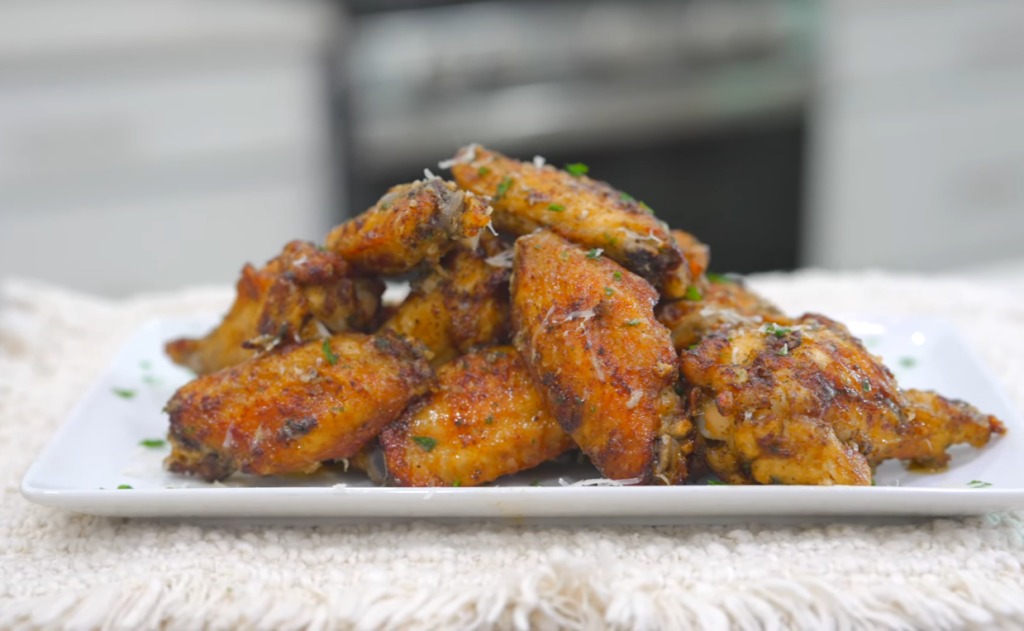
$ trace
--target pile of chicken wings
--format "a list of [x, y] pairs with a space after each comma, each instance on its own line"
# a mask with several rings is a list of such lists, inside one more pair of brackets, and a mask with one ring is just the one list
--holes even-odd
[[[199, 376], [178, 390], [169, 402], [169, 470], [215, 481], [239, 472], [258, 476], [310, 472], [333, 460], [368, 472], [377, 483], [404, 486], [475, 486], [527, 469], [579, 448], [606, 478], [627, 483], [675, 485], [713, 475], [730, 484], [871, 485], [873, 468], [886, 459], [898, 459], [919, 468], [941, 470], [948, 461], [947, 447], [964, 442], [979, 448], [1006, 429], [996, 418], [932, 392], [900, 389], [890, 371], [841, 324], [819, 314], [791, 318], [732, 278], [707, 274], [709, 248], [685, 232], [670, 230], [644, 203], [586, 175], [582, 164], [556, 169], [538, 158], [524, 163], [472, 144], [441, 166], [451, 169], [452, 182], [434, 176], [390, 189], [371, 209], [332, 230], [322, 246], [296, 240], [262, 268], [244, 267], [233, 306], [218, 326], [204, 338], [171, 341], [168, 356]], [[382, 304], [383, 278], [412, 275], [410, 294], [399, 304]]]

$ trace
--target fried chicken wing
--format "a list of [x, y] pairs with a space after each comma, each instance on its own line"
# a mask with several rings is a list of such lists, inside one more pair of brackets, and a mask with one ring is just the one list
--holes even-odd
[[461, 188], [492, 198], [494, 224], [498, 229], [519, 235], [528, 234], [539, 228], [547, 228], [575, 243], [590, 248], [601, 248], [606, 255], [647, 280], [670, 299], [683, 298], [693, 281], [688, 262], [665, 226], [636, 201], [606, 184], [582, 175], [578, 177], [552, 167], [520, 162], [472, 144], [462, 150], [452, 161], [452, 175]]
[[689, 386], [689, 411], [700, 432], [700, 447], [709, 467], [726, 482], [739, 483], [829, 485], [833, 484], [870, 485], [872, 468], [885, 459], [898, 458], [931, 463], [945, 459], [944, 448], [958, 441], [981, 446], [1002, 426], [990, 417], [981, 417], [972, 407], [960, 407], [912, 390], [909, 398], [899, 389], [890, 371], [840, 324], [820, 315], [805, 315], [790, 326], [743, 324], [723, 335], [707, 338], [697, 348], [682, 353], [682, 373]]
[[474, 486], [492, 481], [500, 477], [534, 467], [572, 448], [574, 444], [549, 411], [519, 353], [508, 345], [465, 355], [438, 370], [439, 387], [431, 394], [409, 408], [401, 419], [385, 428], [380, 438], [389, 477], [400, 486]]
[[491, 209], [486, 199], [458, 189], [453, 183], [436, 178], [423, 180], [393, 187], [374, 206], [355, 218], [334, 228], [327, 237], [326, 248], [339, 254], [358, 272], [373, 275], [397, 275], [411, 270], [422, 263], [433, 265], [461, 239], [476, 237], [490, 222]]
[[460, 245], [447, 255], [438, 267], [426, 276], [414, 282], [410, 294], [383, 326], [387, 329], [422, 341], [433, 353], [432, 365], [437, 367], [472, 349], [507, 342], [509, 310], [508, 286], [512, 249], [497, 238], [486, 235], [476, 248]]
[[678, 361], [667, 330], [654, 318], [653, 307], [659, 296], [647, 282], [597, 253], [579, 248], [551, 232], [543, 231], [517, 240], [511, 292], [514, 341], [557, 419], [605, 476], [614, 479], [638, 478], [647, 484], [656, 479], [680, 484], [687, 476], [686, 459], [693, 449], [692, 429], [675, 391]]
[[670, 330], [674, 347], [680, 352], [699, 342], [713, 333], [723, 333], [743, 323], [759, 324], [763, 322], [771, 322], [782, 325], [790, 323], [790, 319], [771, 303], [744, 287], [741, 282], [725, 279], [717, 279], [708, 283], [699, 300], [680, 300], [660, 304], [656, 310], [659, 321]]
[[356, 333], [345, 333], [299, 345], [280, 348], [223, 371], [198, 378], [178, 390], [167, 405], [170, 421], [169, 439], [173, 448], [166, 462], [170, 471], [197, 475], [209, 481], [222, 479], [237, 471], [260, 475], [313, 471], [325, 460], [349, 458], [355, 454], [386, 425], [397, 418], [412, 399], [431, 388], [434, 375], [424, 359], [421, 345], [390, 332], [372, 336]]
[[351, 330], [364, 331], [369, 329], [377, 312], [384, 285], [380, 280], [350, 277], [351, 269], [339, 255], [319, 249], [309, 242], [293, 241], [287, 245], [282, 253], [258, 270], [249, 265], [245, 266], [236, 287], [236, 300], [223, 320], [209, 335], [199, 339], [178, 339], [167, 344], [166, 352], [174, 362], [203, 375], [236, 365], [252, 357], [258, 348], [319, 338], [325, 329], [329, 333]]

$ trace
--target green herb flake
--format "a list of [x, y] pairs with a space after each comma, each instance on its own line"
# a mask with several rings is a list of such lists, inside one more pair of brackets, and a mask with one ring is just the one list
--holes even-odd
[[631, 319], [624, 322], [624, 326], [629, 327], [634, 327], [639, 325], [643, 323], [641, 319]]
[[567, 250], [562, 252], [561, 257], [563, 260], [567, 259], [569, 255], [569, 251]]
[[142, 381], [148, 385], [153, 386], [159, 386], [163, 384], [162, 379], [149, 374], [147, 374], [142, 376]]
[[613, 274], [613, 280], [617, 282], [621, 281], [623, 277], [621, 272], [616, 270]]
[[541, 484], [540, 480], [536, 479], [534, 479], [530, 484], [530, 486], [535, 487], [539, 487], [542, 485]]
[[706, 485], [715, 486], [720, 486], [729, 485], [726, 483], [721, 481], [713, 480], [709, 480]]
[[973, 488], [985, 488], [993, 485], [990, 483], [978, 480], [973, 480], [967, 484], [968, 487]]
[[784, 337], [792, 332], [791, 328], [785, 327], [780, 327], [773, 323], [768, 323], [765, 327], [765, 333], [770, 335], [774, 335], [778, 338]]
[[871, 480], [871, 486], [877, 486], [876, 481], [873, 477]]
[[716, 284], [735, 284], [734, 280], [728, 276], [720, 274], [710, 272], [705, 275], [709, 281]]
[[151, 362], [144, 360], [139, 363], [140, 367], [144, 370], [149, 370], [153, 367], [152, 366]]
[[781, 485], [785, 483], [779, 478], [775, 476], [771, 476], [770, 480], [772, 485]]
[[586, 258], [595, 260], [600, 258], [603, 251], [601, 248], [594, 248], [586, 253]]
[[331, 347], [329, 339], [325, 339], [323, 343], [322, 349], [325, 357], [328, 362], [332, 366], [337, 364], [338, 360], [338, 356], [336, 355]]
[[490, 425], [494, 424], [494, 416], [495, 415], [491, 414], [487, 416], [485, 420], [485, 424]]
[[482, 177], [487, 175], [491, 172], [489, 168], [485, 166], [481, 166], [478, 170], [477, 172], [478, 176]]
[[606, 240], [606, 241], [610, 246], [614, 246], [617, 242], [617, 238], [612, 236], [608, 232], [604, 232], [603, 236]]
[[565, 168], [569, 173], [575, 177], [579, 177], [585, 175], [589, 172], [589, 168], [586, 164], [582, 163], [573, 163], [571, 164], [567, 164]]
[[698, 343], [694, 343], [689, 346], [687, 350], [693, 350], [699, 347], [701, 345]]
[[412, 439], [425, 451], [429, 453], [435, 448], [438, 443], [438, 440], [431, 437], [421, 436], [413, 436]]
[[627, 193], [622, 193], [620, 197], [621, 201], [635, 201], [634, 197]]
[[550, 204], [547, 209], [548, 210], [554, 212], [562, 212], [566, 209], [563, 205], [557, 204]]
[[131, 389], [113, 388], [112, 391], [115, 395], [124, 399], [129, 400], [136, 396], [136, 391]]
[[328, 248], [326, 246], [322, 245], [317, 245], [317, 250], [324, 253], [329, 252]]
[[144, 447], [151, 448], [158, 448], [163, 447], [166, 443], [166, 441], [162, 439], [147, 439], [140, 441], [140, 445]]
[[902, 357], [899, 361], [900, 366], [904, 368], [911, 368], [915, 367], [917, 362], [915, 358], [911, 357]]
[[117, 489], [122, 490], [129, 490], [133, 489], [133, 487], [129, 485], [125, 484], [122, 484], [117, 487]]
[[344, 413], [345, 411], [345, 407], [343, 406], [337, 406], [330, 408], [330, 411], [335, 414]]
[[513, 181], [510, 176], [506, 176], [498, 186], [496, 192], [495, 199], [500, 200], [507, 192], [512, 185]]
[[695, 286], [692, 285], [687, 288], [684, 298], [690, 301], [698, 301], [702, 300], [702, 295], [699, 289]]
[[782, 349], [778, 350], [776, 354], [779, 356], [788, 356], [789, 354], [788, 344], [784, 344], [781, 348]]
[[862, 388], [863, 392], [867, 393], [871, 391], [871, 385], [869, 380], [865, 378], [862, 382]]
[[605, 285], [604, 289], [605, 295], [609, 297], [613, 295], [614, 295], [615, 291], [611, 288]]
[[653, 210], [645, 203], [642, 200], [639, 204], [641, 209], [650, 214], [653, 215], [655, 214]]
[[461, 481], [460, 479], [456, 479], [452, 484], [453, 487], [460, 487], [461, 485]]

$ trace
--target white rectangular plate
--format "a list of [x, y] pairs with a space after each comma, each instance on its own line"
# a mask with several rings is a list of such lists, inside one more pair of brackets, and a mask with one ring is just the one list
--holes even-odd
[[[21, 491], [29, 501], [89, 514], [142, 517], [291, 518], [478, 518], [514, 520], [590, 519], [592, 523], [662, 523], [693, 518], [718, 517], [899, 515], [906, 516], [974, 514], [1024, 507], [1024, 468], [1018, 465], [1024, 450], [1024, 424], [1018, 411], [950, 324], [930, 319], [845, 319], [873, 353], [883, 356], [903, 387], [929, 388], [968, 401], [1003, 420], [1010, 431], [983, 450], [957, 447], [949, 470], [931, 475], [911, 473], [894, 462], [878, 468], [875, 487], [724, 486], [699, 484], [676, 487], [568, 487], [561, 484], [600, 476], [590, 465], [552, 463], [499, 481], [493, 486], [473, 488], [416, 489], [375, 487], [363, 474], [326, 470], [315, 475], [266, 478], [237, 475], [223, 484], [207, 484], [165, 472], [161, 464], [169, 447], [143, 448], [140, 441], [164, 438], [168, 424], [162, 408], [174, 390], [190, 377], [163, 357], [163, 343], [170, 338], [204, 333], [217, 321], [213, 317], [150, 322], [123, 348], [114, 363], [77, 406], [25, 476]], [[990, 484], [981, 488], [969, 485], [975, 480]]]

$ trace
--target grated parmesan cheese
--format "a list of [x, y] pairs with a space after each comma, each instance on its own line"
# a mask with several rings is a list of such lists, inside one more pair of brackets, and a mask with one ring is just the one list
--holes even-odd
[[510, 249], [485, 259], [485, 263], [493, 267], [505, 268], [509, 268], [513, 267], [513, 261], [515, 253], [513, 249]]
[[631, 394], [630, 398], [626, 401], [626, 408], [630, 410], [636, 408], [643, 396], [643, 390], [631, 390]]
[[537, 169], [541, 169], [545, 166], [546, 162], [545, 158], [543, 156], [537, 155], [533, 157], [533, 164]]
[[641, 478], [632, 478], [617, 480], [602, 478], [589, 479], [577, 481], [571, 483], [560, 477], [558, 481], [561, 486], [568, 487], [610, 486], [627, 486], [641, 483]]

